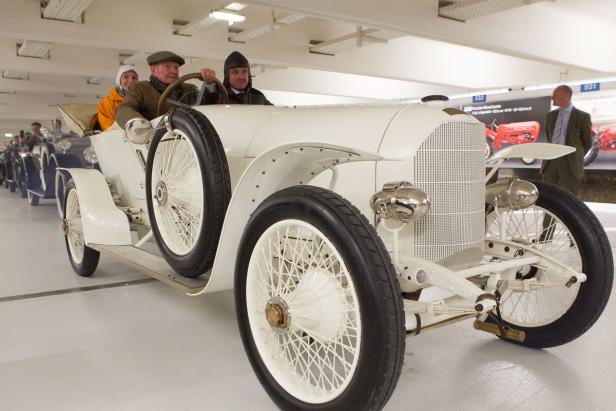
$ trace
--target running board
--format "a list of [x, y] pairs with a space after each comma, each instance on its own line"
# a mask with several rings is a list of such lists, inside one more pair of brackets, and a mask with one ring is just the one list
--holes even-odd
[[140, 248], [135, 247], [131, 245], [110, 245], [88, 244], [87, 246], [95, 250], [113, 257], [119, 260], [123, 263], [147, 275], [182, 291], [190, 295], [197, 294], [205, 289], [210, 279], [210, 273], [205, 273], [197, 278], [190, 278], [174, 273], [164, 258]]

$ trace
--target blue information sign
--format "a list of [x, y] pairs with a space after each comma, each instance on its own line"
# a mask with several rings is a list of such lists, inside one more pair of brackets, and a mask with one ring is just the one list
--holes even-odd
[[580, 92], [584, 92], [599, 91], [600, 89], [600, 84], [602, 83], [597, 82], [595, 83], [580, 84]]
[[486, 95], [474, 95], [476, 96], [472, 96], [472, 102], [475, 103], [481, 103], [486, 102]]

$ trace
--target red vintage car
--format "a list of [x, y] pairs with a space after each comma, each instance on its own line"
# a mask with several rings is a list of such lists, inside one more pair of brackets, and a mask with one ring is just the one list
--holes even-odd
[[608, 127], [604, 129], [602, 133], [601, 132], [598, 139], [599, 141], [599, 146], [600, 150], [605, 150], [603, 151], [612, 150], [616, 150], [616, 127], [612, 126], [613, 127]]
[[494, 120], [491, 125], [486, 125], [486, 156], [488, 156], [504, 147], [508, 145], [519, 144], [532, 143], [536, 141], [540, 132], [540, 124], [536, 121], [519, 122], [513, 123], [501, 124], [497, 126]]

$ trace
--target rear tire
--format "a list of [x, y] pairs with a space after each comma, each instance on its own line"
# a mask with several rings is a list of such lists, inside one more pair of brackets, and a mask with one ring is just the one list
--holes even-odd
[[99, 261], [100, 253], [92, 248], [86, 246], [84, 242], [82, 222], [79, 205], [79, 200], [76, 187], [73, 181], [69, 180], [66, 187], [63, 213], [65, 230], [65, 243], [72, 268], [79, 276], [88, 277], [92, 275], [96, 269]]
[[297, 186], [282, 190], [270, 196], [256, 210], [245, 228], [236, 259], [235, 284], [236, 311], [243, 344], [254, 371], [267, 392], [279, 408], [287, 410], [377, 410], [385, 406], [398, 381], [405, 351], [405, 323], [401, 291], [388, 252], [374, 229], [355, 207], [338, 195], [328, 190], [311, 186]]
[[171, 116], [171, 121], [174, 131], [173, 135], [162, 129], [156, 132], [150, 144], [146, 172], [146, 195], [149, 217], [153, 232], [162, 254], [171, 267], [178, 273], [187, 277], [196, 277], [208, 271], [213, 263], [226, 211], [231, 195], [231, 186], [227, 161], [223, 146], [215, 129], [203, 114], [191, 109], [176, 109]]
[[[494, 219], [495, 214], [488, 215], [488, 222], [486, 226], [486, 237], [532, 244], [540, 251], [588, 276], [585, 282], [574, 284], [570, 287], [551, 287], [528, 291], [506, 291], [501, 298], [501, 313], [508, 326], [525, 331], [527, 339], [519, 344], [534, 348], [543, 348], [561, 345], [578, 338], [593, 325], [603, 311], [610, 297], [613, 281], [613, 258], [608, 238], [596, 217], [577, 197], [559, 186], [542, 181], [531, 181], [538, 187], [539, 197], [536, 204], [526, 209], [506, 213]], [[527, 272], [539, 282], [559, 280], [548, 271], [529, 268]]]

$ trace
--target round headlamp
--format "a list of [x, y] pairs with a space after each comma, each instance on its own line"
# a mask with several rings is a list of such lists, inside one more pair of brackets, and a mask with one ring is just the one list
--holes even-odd
[[66, 151], [70, 149], [72, 145], [71, 141], [70, 141], [67, 139], [61, 139], [57, 144], [57, 145], [62, 151]]
[[405, 181], [398, 181], [384, 184], [383, 190], [373, 195], [369, 204], [379, 219], [393, 220], [404, 223], [408, 223], [422, 218], [430, 211], [430, 200], [425, 192], [414, 187], [412, 183]]
[[94, 148], [91, 146], [84, 149], [83, 154], [84, 158], [88, 163], [92, 164], [96, 164], [97, 162], [97, 157]]

